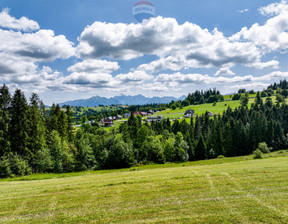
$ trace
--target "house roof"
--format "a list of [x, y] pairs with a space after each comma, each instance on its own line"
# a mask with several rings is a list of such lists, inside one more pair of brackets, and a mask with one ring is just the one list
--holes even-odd
[[103, 118], [103, 122], [106, 124], [110, 124], [113, 123], [113, 120], [109, 119], [110, 118], [105, 118], [104, 120]]

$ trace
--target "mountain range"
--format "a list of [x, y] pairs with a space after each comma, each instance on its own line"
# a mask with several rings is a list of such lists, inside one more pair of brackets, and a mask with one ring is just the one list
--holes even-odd
[[97, 96], [92, 97], [88, 99], [82, 99], [70, 101], [68, 101], [58, 104], [62, 107], [64, 105], [76, 106], [89, 107], [93, 107], [101, 105], [109, 106], [112, 105], [139, 105], [152, 104], [156, 103], [158, 104], [165, 103], [163, 104], [169, 103], [172, 101], [183, 100], [187, 97], [183, 95], [179, 98], [171, 97], [151, 97], [153, 98], [146, 97], [140, 94], [135, 96], [125, 95], [117, 96], [109, 98]]

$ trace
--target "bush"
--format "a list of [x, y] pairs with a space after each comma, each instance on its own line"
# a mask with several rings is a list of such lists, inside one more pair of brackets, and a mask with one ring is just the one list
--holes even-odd
[[256, 159], [262, 159], [263, 157], [263, 153], [258, 149], [254, 151], [253, 154], [253, 158]]
[[270, 151], [266, 143], [264, 142], [260, 143], [259, 142], [258, 148], [261, 152], [265, 154], [266, 153], [270, 153]]
[[32, 163], [33, 167], [34, 168], [36, 172], [43, 173], [51, 171], [53, 167], [52, 156], [51, 158], [50, 150], [46, 148], [42, 148], [44, 149], [39, 150], [36, 154], [34, 158]]
[[4, 157], [2, 157], [0, 161], [0, 178], [6, 177], [10, 177], [12, 174], [10, 167], [10, 164], [8, 159]]
[[9, 158], [10, 168], [12, 173], [19, 176], [28, 175], [32, 173], [32, 171], [28, 164], [28, 162], [20, 157], [18, 154], [14, 154], [16, 155], [11, 155]]
[[226, 157], [224, 155], [220, 155], [216, 158], [221, 159]]

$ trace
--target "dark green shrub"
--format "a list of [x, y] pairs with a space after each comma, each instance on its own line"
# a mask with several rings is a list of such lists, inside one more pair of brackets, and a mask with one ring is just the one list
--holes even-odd
[[262, 159], [263, 157], [263, 153], [258, 149], [254, 151], [253, 154], [253, 158], [256, 159]]
[[18, 154], [13, 154], [15, 155], [10, 155], [9, 159], [10, 167], [12, 174], [19, 176], [22, 176], [31, 174], [32, 172], [31, 168], [29, 166], [27, 161], [21, 158]]
[[10, 164], [8, 159], [4, 157], [2, 157], [0, 161], [0, 178], [9, 177], [10, 177], [12, 173], [10, 168]]

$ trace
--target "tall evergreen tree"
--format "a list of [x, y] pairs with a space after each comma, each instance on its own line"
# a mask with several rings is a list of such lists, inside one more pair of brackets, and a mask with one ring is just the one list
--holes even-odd
[[10, 105], [11, 99], [11, 98], [8, 87], [4, 84], [0, 89], [0, 157], [9, 152], [10, 151], [9, 132], [9, 113], [8, 109]]
[[30, 105], [28, 111], [27, 117], [28, 121], [28, 128], [27, 130], [28, 134], [28, 138], [27, 147], [32, 154], [34, 155], [45, 146], [45, 127], [44, 118], [42, 115], [40, 108], [40, 100], [38, 95], [33, 93], [30, 99]]
[[11, 145], [11, 151], [17, 153], [27, 159], [31, 159], [33, 155], [31, 151], [27, 148], [28, 140], [28, 121], [27, 117], [28, 111], [28, 105], [25, 97], [21, 90], [17, 89], [13, 97], [11, 104], [11, 118], [9, 130]]
[[207, 158], [206, 156], [207, 154], [207, 149], [205, 141], [203, 135], [200, 135], [199, 139], [194, 150], [195, 155], [195, 159], [198, 160], [203, 160]]
[[67, 132], [68, 140], [69, 142], [73, 142], [74, 138], [74, 130], [73, 126], [74, 118], [73, 113], [70, 106], [69, 105], [66, 107], [67, 123]]

